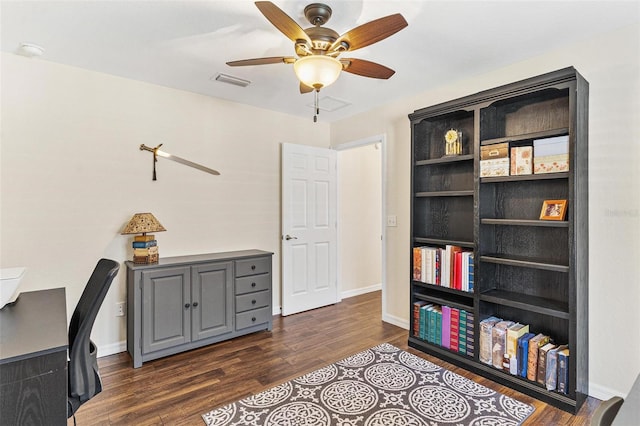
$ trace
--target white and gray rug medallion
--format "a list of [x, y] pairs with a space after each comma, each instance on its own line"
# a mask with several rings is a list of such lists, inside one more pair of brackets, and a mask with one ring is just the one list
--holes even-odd
[[476, 426], [519, 425], [534, 412], [533, 407], [501, 394], [389, 344], [385, 343], [359, 353], [288, 382], [211, 411], [202, 416], [207, 425], [223, 426], [293, 426], [318, 425], [353, 426], [357, 425], [374, 426], [391, 425], [400, 426], [471, 425]]

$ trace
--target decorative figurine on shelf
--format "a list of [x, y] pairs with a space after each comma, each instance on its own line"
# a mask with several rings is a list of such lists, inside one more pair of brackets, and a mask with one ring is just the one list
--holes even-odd
[[449, 129], [445, 134], [445, 156], [462, 155], [462, 132], [454, 129]]

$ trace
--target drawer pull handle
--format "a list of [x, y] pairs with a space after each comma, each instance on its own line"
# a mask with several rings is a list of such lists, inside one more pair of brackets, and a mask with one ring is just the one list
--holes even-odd
[[252, 282], [251, 285], [251, 287], [256, 287], [256, 283], [254, 282]]
[[251, 304], [252, 303], [254, 306], [256, 304], [256, 300], [252, 300]]
[[252, 317], [252, 322], [255, 322], [256, 321], [256, 317]]
[[189, 305], [191, 304], [187, 303], [184, 305], [185, 309], [187, 309], [191, 306]]
[[193, 302], [193, 306], [194, 308], [198, 306], [198, 302]]
[[252, 270], [255, 270], [256, 268], [255, 264], [254, 266], [253, 264], [251, 267]]

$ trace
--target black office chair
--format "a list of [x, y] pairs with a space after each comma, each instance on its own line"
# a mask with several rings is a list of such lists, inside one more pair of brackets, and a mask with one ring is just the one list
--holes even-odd
[[68, 381], [68, 418], [73, 416], [79, 407], [102, 390], [102, 386], [97, 363], [97, 347], [90, 339], [91, 331], [100, 307], [113, 280], [119, 269], [119, 263], [108, 259], [100, 259], [95, 268], [86, 286], [76, 307], [70, 322], [68, 336], [69, 344]]

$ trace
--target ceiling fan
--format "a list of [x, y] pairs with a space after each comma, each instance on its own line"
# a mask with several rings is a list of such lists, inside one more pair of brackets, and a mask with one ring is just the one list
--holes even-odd
[[332, 29], [324, 26], [332, 14], [331, 7], [321, 3], [312, 3], [305, 7], [304, 12], [306, 19], [314, 26], [303, 29], [288, 15], [270, 1], [256, 1], [256, 6], [271, 23], [294, 43], [295, 52], [298, 57], [290, 56], [268, 57], [226, 62], [230, 66], [244, 66], [274, 64], [278, 63], [293, 64], [295, 73], [300, 81], [300, 93], [315, 91], [315, 122], [319, 113], [318, 102], [318, 93], [320, 89], [334, 83], [342, 71], [371, 78], [388, 79], [396, 72], [383, 65], [362, 59], [348, 58], [338, 58], [341, 54], [365, 47], [382, 40], [405, 28], [408, 24], [401, 14], [394, 14], [371, 21], [352, 29], [341, 35]]

